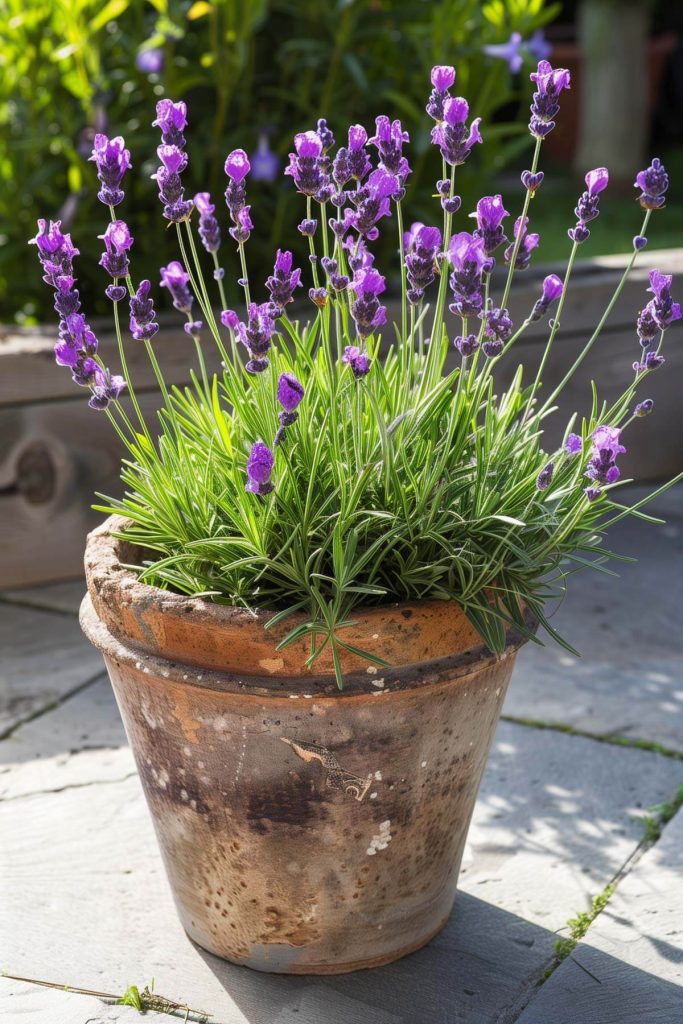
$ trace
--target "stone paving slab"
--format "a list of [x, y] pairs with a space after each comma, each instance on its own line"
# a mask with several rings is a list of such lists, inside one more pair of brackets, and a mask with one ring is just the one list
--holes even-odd
[[78, 688], [102, 672], [102, 656], [85, 640], [75, 617], [0, 602], [0, 735]]
[[666, 828], [658, 843], [642, 857], [631, 873], [621, 882], [606, 908], [592, 925], [585, 939], [554, 973], [519, 1019], [519, 1024], [639, 1024], [679, 1024], [683, 1019], [683, 888], [680, 881], [683, 868], [683, 811]]
[[[331, 979], [269, 977], [226, 964], [189, 943], [177, 921], [139, 783], [135, 775], [89, 784], [83, 779], [58, 790], [0, 802], [0, 834], [6, 837], [0, 855], [0, 970], [108, 991], [155, 980], [158, 991], [211, 1012], [217, 1024], [301, 1024], [309, 1019], [324, 1024], [450, 1024], [486, 1024], [512, 1019], [551, 957], [555, 930], [601, 889], [636, 847], [643, 829], [634, 815], [639, 808], [671, 798], [681, 775], [679, 762], [658, 755], [502, 723], [478, 801], [456, 910], [446, 930], [425, 949], [387, 968]], [[37, 740], [37, 721], [16, 730], [26, 753]], [[72, 755], [73, 761], [98, 755], [96, 750]], [[100, 704], [104, 717], [114, 714], [112, 704]], [[87, 692], [63, 704], [64, 712]], [[91, 760], [84, 775], [97, 769]]]
[[683, 485], [656, 499], [652, 511], [669, 519], [663, 527], [630, 519], [617, 524], [610, 533], [608, 546], [614, 551], [639, 557], [636, 564], [612, 564], [620, 579], [587, 570], [572, 577], [567, 597], [552, 619], [553, 625], [583, 656], [578, 660], [551, 641], [543, 648], [528, 643], [519, 654], [503, 713], [511, 717], [563, 724], [594, 734], [612, 734], [651, 741], [683, 753]]
[[172, 1024], [174, 1017], [164, 1013], [148, 1012], [142, 1018], [137, 1010], [131, 1007], [111, 1005], [97, 998], [14, 981], [0, 977], [0, 1018], [8, 1024], [88, 1024], [165, 1024]]
[[16, 604], [73, 614], [77, 615], [83, 597], [86, 591], [86, 586], [84, 578], [48, 584], [40, 586], [0, 591], [0, 599]]

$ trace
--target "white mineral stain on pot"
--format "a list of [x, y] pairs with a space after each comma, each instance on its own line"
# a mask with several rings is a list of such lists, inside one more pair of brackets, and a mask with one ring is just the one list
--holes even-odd
[[372, 665], [369, 665], [366, 670], [367, 674], [375, 675], [376, 674], [378, 670], [376, 666]]
[[382, 780], [382, 774], [380, 770], [377, 770], [374, 774], [374, 776], [375, 780], [380, 781]]
[[369, 798], [370, 799], [372, 800], [377, 799], [378, 795], [377, 791], [370, 793]]
[[214, 718], [212, 724], [213, 728], [216, 732], [221, 733], [229, 730], [229, 722], [227, 718], [223, 715], [219, 715]]
[[157, 770], [152, 767], [152, 775], [157, 785], [162, 789], [166, 789], [169, 781], [170, 781], [170, 775], [166, 769]]
[[388, 819], [380, 824], [378, 834], [372, 837], [366, 853], [369, 856], [375, 855], [380, 851], [386, 849], [392, 838], [390, 830], [392, 822]]
[[153, 730], [157, 728], [158, 723], [151, 711], [148, 704], [143, 700], [141, 703], [141, 708], [142, 714], [148, 726]]
[[376, 679], [371, 680], [373, 686], [380, 688], [384, 688], [384, 682], [385, 682], [384, 678], [379, 678], [381, 679]]

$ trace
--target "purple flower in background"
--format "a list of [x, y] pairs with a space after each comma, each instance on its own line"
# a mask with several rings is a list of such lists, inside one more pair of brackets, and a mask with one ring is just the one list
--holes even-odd
[[538, 29], [533, 34], [524, 44], [528, 53], [538, 61], [547, 60], [552, 52], [552, 45], [548, 42], [542, 29]]
[[264, 496], [270, 493], [275, 488], [270, 479], [274, 464], [274, 457], [272, 452], [265, 443], [259, 440], [253, 444], [247, 462], [247, 482], [245, 486], [246, 491]]
[[[533, 250], [539, 245], [540, 237], [537, 233], [527, 233], [528, 219], [519, 217], [516, 221], [514, 227], [514, 236], [516, 240], [521, 230], [521, 238], [517, 255], [515, 262], [515, 269], [521, 271], [527, 269], [530, 263]], [[504, 260], [506, 264], [510, 264], [514, 251], [515, 243], [513, 242], [504, 250]]]
[[483, 238], [462, 231], [451, 238], [448, 250], [448, 258], [453, 268], [449, 281], [454, 297], [454, 302], [448, 307], [454, 314], [465, 317], [479, 314], [483, 306], [483, 273], [490, 268], [490, 261], [485, 252]]
[[450, 166], [457, 166], [463, 164], [467, 158], [474, 144], [483, 142], [479, 129], [481, 118], [475, 118], [468, 130], [466, 123], [469, 113], [469, 107], [467, 102], [463, 97], [447, 98], [444, 104], [443, 113], [443, 119], [431, 130], [431, 138], [433, 143], [439, 146], [444, 159]]
[[408, 176], [411, 172], [407, 159], [402, 155], [402, 145], [410, 140], [408, 132], [403, 130], [401, 123], [398, 119], [392, 121], [385, 115], [381, 115], [376, 118], [376, 135], [369, 139], [369, 143], [377, 148], [381, 167], [398, 179], [399, 185], [403, 187]]
[[666, 275], [657, 270], [651, 270], [649, 275], [650, 285], [648, 291], [652, 293], [654, 297], [648, 304], [652, 318], [657, 327], [661, 330], [665, 330], [674, 322], [681, 319], [681, 307], [679, 303], [674, 302], [671, 293], [672, 275]]
[[188, 284], [189, 280], [189, 275], [179, 261], [172, 261], [167, 266], [160, 269], [161, 279], [161, 286], [168, 288], [172, 298], [174, 307], [181, 312], [190, 313], [194, 300]]
[[156, 317], [153, 300], [150, 294], [151, 290], [151, 282], [145, 279], [141, 281], [137, 290], [129, 302], [130, 315], [129, 328], [134, 339], [138, 341], [150, 340], [159, 330], [159, 325], [156, 321]]
[[186, 142], [183, 132], [187, 124], [187, 108], [185, 102], [181, 101], [175, 103], [169, 99], [161, 99], [156, 106], [156, 119], [152, 124], [160, 129], [163, 144], [183, 148]]
[[277, 311], [276, 315], [280, 315], [288, 303], [292, 301], [294, 290], [301, 286], [301, 270], [297, 268], [292, 269], [293, 258], [291, 252], [278, 249], [276, 256], [273, 273], [266, 281], [266, 286], [269, 292], [271, 302]]
[[396, 193], [398, 186], [397, 178], [385, 169], [381, 167], [373, 171], [363, 185], [350, 195], [356, 208], [355, 212], [346, 212], [344, 232], [352, 225], [359, 234], [371, 241], [378, 237], [379, 232], [375, 225], [381, 218], [390, 215], [390, 198]]
[[280, 163], [278, 157], [269, 147], [268, 136], [264, 133], [260, 133], [257, 148], [255, 152], [251, 157], [252, 180], [272, 183], [277, 177]]
[[455, 82], [456, 74], [455, 69], [451, 66], [434, 66], [431, 73], [431, 81], [433, 88], [426, 109], [430, 117], [437, 122], [443, 120], [444, 104], [450, 97], [449, 91]]
[[572, 456], [578, 454], [582, 451], [583, 445], [582, 437], [574, 433], [570, 433], [567, 437], [563, 446], [566, 453]]
[[539, 474], [536, 480], [536, 486], [539, 491], [544, 491], [548, 489], [552, 480], [554, 472], [554, 465], [550, 460], [544, 467]]
[[125, 147], [124, 139], [120, 136], [110, 139], [104, 134], [95, 134], [92, 156], [88, 158], [96, 164], [97, 176], [102, 186], [98, 194], [98, 199], [104, 204], [110, 206], [117, 206], [125, 197], [121, 185], [125, 172], [131, 167], [130, 152]]
[[558, 300], [561, 296], [564, 289], [564, 285], [561, 279], [555, 273], [545, 277], [543, 282], [542, 295], [536, 302], [529, 317], [530, 321], [536, 321], [543, 317], [547, 312], [552, 303]]
[[646, 399], [636, 405], [633, 412], [633, 415], [639, 418], [645, 417], [652, 412], [654, 405], [654, 401], [651, 399]]
[[211, 198], [208, 192], [196, 193], [194, 200], [194, 204], [199, 214], [199, 233], [203, 246], [210, 253], [218, 252], [221, 242], [221, 231], [215, 215], [215, 205], [211, 203]]
[[599, 195], [607, 187], [609, 180], [608, 168], [602, 167], [588, 172], [585, 177], [587, 189], [580, 197], [574, 212], [577, 217], [576, 227], [568, 231], [569, 236], [575, 243], [582, 243], [589, 237], [590, 231], [586, 225], [599, 215]]
[[104, 234], [97, 236], [105, 241], [105, 251], [98, 263], [115, 279], [126, 277], [129, 271], [129, 264], [127, 252], [132, 246], [134, 240], [124, 220], [114, 220], [109, 223]]
[[546, 59], [539, 61], [537, 71], [530, 75], [531, 80], [536, 86], [531, 106], [531, 116], [529, 127], [531, 134], [537, 138], [544, 139], [555, 127], [554, 119], [560, 110], [559, 97], [563, 89], [570, 89], [570, 72], [566, 69], [553, 69]]
[[347, 346], [344, 351], [342, 361], [350, 367], [355, 378], [359, 380], [367, 375], [371, 367], [371, 361], [367, 354], [362, 351], [358, 346]]
[[325, 168], [324, 148], [323, 143], [318, 133], [314, 131], [307, 131], [296, 135], [294, 139], [295, 152], [289, 154], [289, 164], [284, 173], [292, 177], [298, 191], [308, 196], [316, 196], [321, 189], [328, 184], [328, 177]]
[[159, 74], [163, 68], [164, 64], [164, 50], [154, 47], [142, 50], [137, 54], [135, 62], [137, 69], [143, 73], [148, 74]]
[[482, 343], [482, 350], [487, 357], [493, 357], [499, 355], [502, 351], [504, 344], [512, 334], [513, 323], [506, 308], [495, 307], [481, 314], [484, 324], [484, 339]]
[[246, 365], [248, 373], [256, 374], [265, 371], [270, 363], [267, 356], [271, 346], [271, 341], [275, 326], [271, 315], [271, 303], [265, 303], [259, 304], [251, 302], [248, 308], [247, 324], [240, 322], [237, 316], [233, 311], [227, 310], [221, 314], [221, 322], [232, 329], [239, 340], [248, 350], [250, 358]]
[[490, 44], [483, 47], [483, 52], [489, 56], [505, 60], [508, 64], [510, 72], [514, 74], [518, 73], [521, 69], [523, 65], [523, 57], [521, 51], [522, 37], [520, 32], [513, 32], [508, 42], [501, 44]]
[[626, 448], [620, 443], [620, 432], [619, 428], [603, 425], [593, 430], [591, 455], [585, 475], [598, 484], [613, 484], [620, 478], [620, 471], [616, 464], [616, 460], [619, 455], [626, 452]]
[[638, 198], [641, 206], [647, 210], [655, 210], [663, 207], [666, 200], [665, 194], [669, 186], [669, 177], [659, 158], [654, 158], [650, 166], [637, 174], [634, 187], [639, 188], [641, 193]]
[[419, 222], [412, 225], [410, 231], [404, 234], [405, 263], [409, 287], [407, 293], [408, 301], [412, 304], [418, 303], [423, 296], [426, 288], [432, 283], [435, 277], [435, 261], [442, 244], [441, 232], [436, 228], [426, 226]]
[[358, 270], [349, 286], [354, 292], [357, 298], [351, 304], [351, 313], [354, 319], [359, 337], [364, 338], [372, 334], [376, 328], [383, 326], [386, 322], [386, 308], [380, 304], [378, 296], [384, 292], [386, 287], [385, 279], [376, 269], [372, 268]]
[[484, 247], [486, 254], [490, 256], [502, 244], [507, 240], [502, 227], [502, 222], [509, 214], [504, 207], [501, 195], [483, 197], [478, 201], [476, 214], [477, 228], [473, 234], [484, 239]]

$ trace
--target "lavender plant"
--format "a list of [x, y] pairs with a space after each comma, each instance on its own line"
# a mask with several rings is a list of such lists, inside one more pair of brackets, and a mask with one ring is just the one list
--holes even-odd
[[[542, 400], [540, 386], [558, 334], [579, 247], [586, 243], [609, 177], [605, 167], [589, 171], [569, 235], [571, 246], [565, 276], [549, 275], [524, 321], [514, 324], [508, 309], [513, 277], [528, 268], [540, 237], [531, 231], [530, 204], [544, 182], [539, 165], [543, 141], [553, 129], [570, 73], [542, 60], [535, 74], [529, 129], [536, 142], [531, 168], [522, 174], [522, 209], [508, 238], [508, 214], [500, 195], [482, 197], [467, 230], [458, 223], [457, 173], [483, 135], [464, 98], [452, 95], [456, 74], [452, 67], [434, 67], [427, 109], [444, 168], [435, 188], [435, 225], [404, 226], [403, 200], [409, 175], [408, 136], [399, 121], [378, 116], [374, 137], [355, 124], [339, 148], [326, 121], [297, 135], [286, 172], [306, 204], [299, 230], [310, 244], [310, 319], [292, 318], [304, 285], [289, 250], [277, 250], [272, 274], [261, 287], [249, 278], [247, 246], [253, 227], [248, 194], [250, 163], [245, 151], [233, 150], [225, 161], [228, 231], [224, 231], [209, 193], [184, 194], [186, 105], [165, 99], [157, 105], [159, 167], [155, 175], [164, 218], [177, 236], [178, 257], [160, 270], [161, 281], [195, 346], [197, 368], [187, 389], [166, 386], [153, 343], [158, 329], [151, 283], [132, 277], [133, 237], [119, 215], [131, 159], [123, 139], [96, 136], [93, 157], [100, 184], [99, 198], [110, 211], [102, 258], [119, 346], [121, 375], [106, 368], [80, 305], [73, 265], [78, 252], [59, 224], [40, 221], [35, 243], [60, 319], [56, 358], [88, 392], [91, 408], [105, 412], [127, 450], [121, 472], [126, 494], [97, 507], [129, 519], [124, 535], [140, 547], [139, 578], [156, 586], [225, 603], [272, 610], [271, 625], [303, 612], [281, 645], [310, 636], [310, 665], [330, 646], [341, 687], [340, 650], [383, 664], [355, 647], [354, 614], [360, 606], [427, 598], [457, 601], [493, 652], [502, 652], [509, 625], [533, 639], [522, 611], [528, 607], [550, 635], [571, 650], [550, 623], [546, 608], [578, 568], [605, 570], [604, 530], [625, 515], [652, 518], [616, 499], [624, 441], [654, 404], [638, 395], [642, 382], [663, 363], [663, 333], [682, 315], [667, 275], [650, 271], [650, 295], [636, 321], [639, 350], [628, 388], [610, 408], [596, 393], [583, 417], [571, 416], [558, 449], [544, 450], [544, 424], [563, 388], [592, 349], [646, 240], [650, 216], [664, 205], [669, 178], [657, 159], [635, 180], [643, 218], [626, 269], [594, 332], [559, 385]], [[529, 327], [552, 314], [539, 370], [529, 383], [520, 365], [506, 391], [496, 388], [496, 369]], [[388, 330], [384, 276], [374, 264], [372, 244], [384, 230], [395, 231], [401, 267], [400, 322]], [[144, 419], [125, 358], [130, 346], [143, 345], [160, 386], [161, 408], [154, 424]], [[226, 309], [223, 261], [231, 258], [245, 299], [243, 309]], [[205, 345], [215, 344], [222, 364], [219, 374], [207, 370]], [[508, 268], [496, 295], [492, 273], [498, 259]], [[130, 339], [124, 338], [121, 305], [128, 300]], [[225, 252], [226, 235], [235, 244], [236, 258]]]

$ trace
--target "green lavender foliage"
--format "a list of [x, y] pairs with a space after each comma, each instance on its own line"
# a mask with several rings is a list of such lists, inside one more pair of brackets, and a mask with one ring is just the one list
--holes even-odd
[[[424, 114], [424, 84], [434, 63], [458, 64], [458, 91], [467, 95], [486, 121], [518, 100], [519, 84], [502, 60], [485, 57], [482, 46], [506, 41], [515, 30], [526, 38], [556, 15], [560, 5], [540, 0], [343, 0], [198, 0], [6, 0], [0, 7], [0, 321], [29, 323], [52, 318], [51, 304], [32, 271], [31, 253], [25, 247], [39, 217], [62, 218], [64, 228], [76, 232], [84, 259], [80, 290], [90, 314], [108, 312], [99, 287], [98, 213], [88, 161], [95, 131], [125, 134], [138, 175], [129, 195], [129, 214], [135, 225], [138, 276], [154, 278], [160, 262], [173, 258], [172, 241], [160, 236], [148, 186], [158, 138], [149, 115], [160, 95], [188, 101], [192, 160], [184, 177], [188, 194], [209, 188], [220, 203], [224, 155], [237, 145], [253, 153], [261, 131], [268, 131], [271, 146], [284, 162], [294, 131], [315, 127], [316, 117], [325, 116], [338, 133], [355, 120], [371, 128], [375, 114], [384, 107], [395, 110], [411, 133], [418, 158], [410, 184], [414, 216], [422, 216], [419, 197], [426, 194], [437, 173]], [[281, 237], [294, 235], [298, 208], [291, 190], [282, 179], [251, 187], [258, 233], [251, 247], [251, 261], [263, 274]], [[495, 171], [529, 146], [529, 136], [513, 118], [490, 125], [486, 153], [477, 154], [477, 173], [466, 171], [460, 192], [472, 195], [482, 174]], [[135, 66], [137, 54], [151, 48], [162, 48], [165, 62], [159, 74], [147, 75]]]

